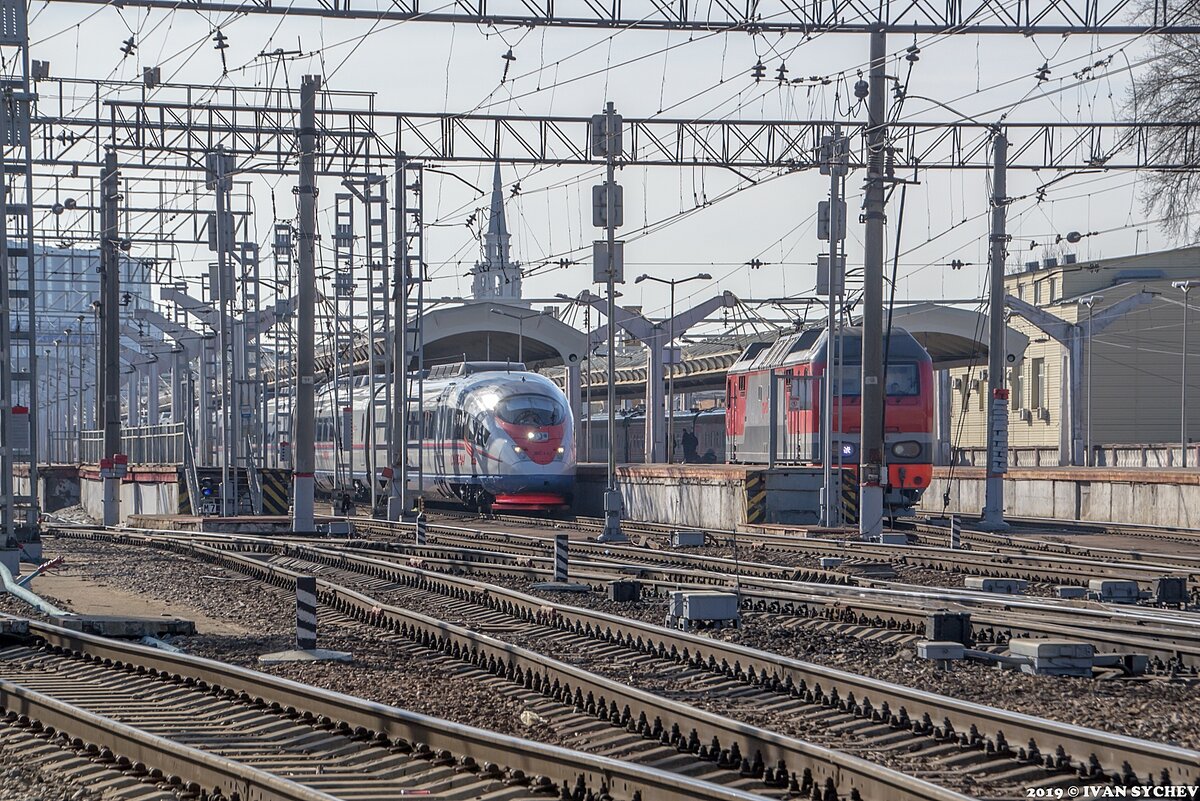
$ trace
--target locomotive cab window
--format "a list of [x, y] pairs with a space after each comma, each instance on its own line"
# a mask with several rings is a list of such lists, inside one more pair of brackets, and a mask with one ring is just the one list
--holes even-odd
[[497, 416], [505, 422], [516, 425], [535, 426], [551, 426], [561, 424], [565, 415], [563, 407], [553, 399], [542, 395], [523, 394], [507, 397], [499, 402], [496, 411]]
[[[885, 385], [885, 395], [892, 397], [911, 397], [920, 395], [920, 382], [918, 365], [912, 363], [888, 364]], [[841, 395], [855, 397], [861, 395], [861, 373], [855, 369], [843, 369], [841, 376]]]

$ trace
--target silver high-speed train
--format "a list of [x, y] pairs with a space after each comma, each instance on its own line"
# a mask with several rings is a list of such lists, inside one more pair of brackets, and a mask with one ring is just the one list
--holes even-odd
[[[419, 489], [426, 498], [456, 502], [477, 508], [551, 510], [569, 506], [574, 492], [575, 450], [573, 423], [565, 395], [553, 382], [518, 363], [490, 362], [465, 362], [431, 368], [423, 383], [423, 420], [409, 414], [408, 486], [418, 490], [417, 456], [419, 452], [423, 485]], [[371, 403], [368, 377], [341, 380], [336, 396], [332, 383], [318, 387], [316, 402], [316, 484], [320, 491], [336, 495], [352, 491], [359, 499], [368, 495], [372, 479], [384, 491], [390, 433], [382, 429], [386, 418], [384, 378], [377, 375], [375, 401]], [[380, 426], [375, 454], [369, 454], [366, 433], [376, 423]], [[423, 422], [423, 440], [418, 437]]]

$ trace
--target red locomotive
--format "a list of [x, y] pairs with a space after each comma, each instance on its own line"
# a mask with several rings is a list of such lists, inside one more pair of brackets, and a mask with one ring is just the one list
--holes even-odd
[[[760, 463], [769, 461], [771, 408], [771, 374], [777, 376], [775, 446], [777, 463], [821, 464], [823, 450], [821, 441], [823, 385], [831, 353], [824, 329], [810, 329], [770, 341], [756, 342], [747, 347], [728, 371], [726, 389], [726, 457], [729, 462]], [[886, 472], [885, 505], [892, 514], [913, 508], [931, 481], [933, 456], [934, 384], [931, 360], [926, 350], [906, 331], [895, 328], [883, 344], [887, 360], [884, 432]], [[862, 333], [859, 327], [846, 327], [834, 339], [833, 357], [840, 368], [833, 409], [834, 451], [844, 467], [858, 469], [861, 425], [860, 396]]]

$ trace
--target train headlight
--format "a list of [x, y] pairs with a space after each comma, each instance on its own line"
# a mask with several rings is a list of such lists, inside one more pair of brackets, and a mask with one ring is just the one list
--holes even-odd
[[534, 440], [536, 436], [536, 432], [531, 431], [527, 432], [526, 437], [529, 440]]
[[557, 449], [557, 453], [562, 454], [566, 451], [563, 447], [558, 447]]
[[521, 454], [523, 449], [519, 446], [514, 446], [514, 451], [519, 454], [520, 452]]
[[915, 458], [919, 456], [921, 452], [921, 446], [919, 442], [913, 441], [902, 441], [892, 445], [891, 451], [894, 456], [902, 458]]

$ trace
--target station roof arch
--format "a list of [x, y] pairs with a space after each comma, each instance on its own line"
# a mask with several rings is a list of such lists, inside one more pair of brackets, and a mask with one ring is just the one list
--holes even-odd
[[[989, 351], [989, 317], [985, 314], [957, 307], [925, 302], [896, 308], [892, 316], [892, 325], [908, 331], [929, 352], [935, 370], [964, 367], [972, 365], [986, 367]], [[1020, 362], [1028, 345], [1028, 337], [1010, 326], [1006, 326], [1006, 363], [1011, 366]]]
[[426, 311], [422, 321], [424, 332], [424, 357], [427, 365], [457, 361], [461, 359], [487, 361], [518, 360], [518, 351], [523, 351], [524, 361], [531, 369], [565, 364], [578, 365], [586, 351], [586, 335], [548, 313], [538, 314], [527, 307], [487, 301], [481, 301]]

